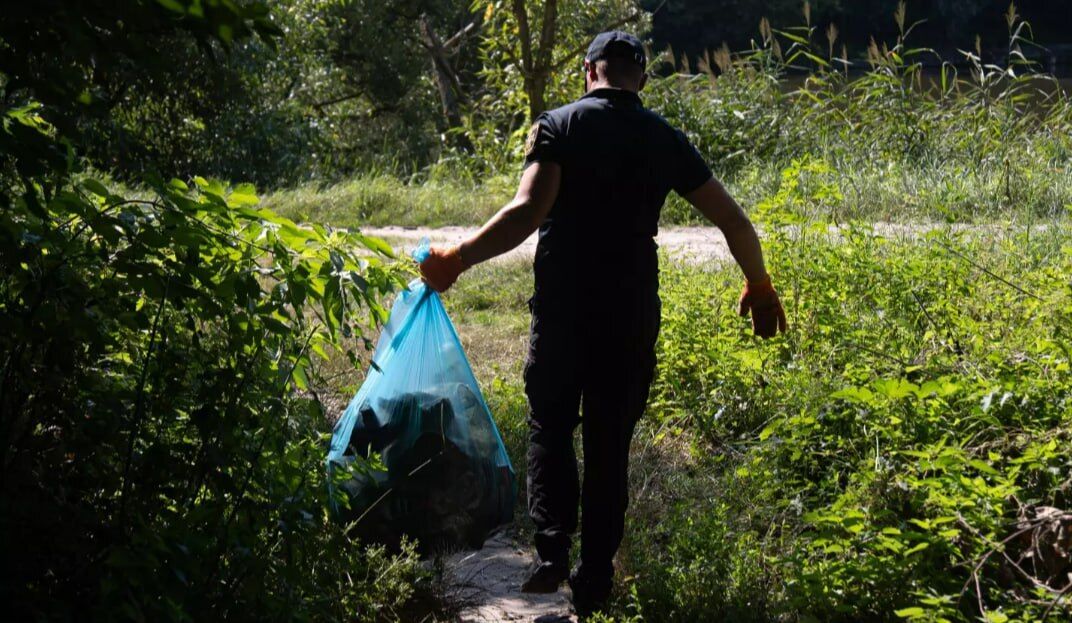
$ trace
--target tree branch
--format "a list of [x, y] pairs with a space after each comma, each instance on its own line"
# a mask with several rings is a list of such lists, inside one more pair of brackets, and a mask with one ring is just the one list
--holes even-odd
[[557, 0], [545, 0], [544, 10], [542, 18], [541, 31], [534, 68], [537, 74], [542, 73], [550, 67], [553, 53], [557, 23]]
[[531, 76], [533, 72], [532, 42], [531, 42], [526, 8], [523, 0], [514, 0], [512, 4], [512, 11], [518, 23], [518, 27], [521, 50], [521, 70], [524, 77], [528, 80]]
[[[552, 66], [552, 71], [557, 71], [572, 62], [578, 54], [585, 52], [588, 44], [584, 44], [583, 46], [576, 48], [568, 53]], [[638, 21], [644, 16], [644, 11], [638, 11], [630, 15], [622, 18], [606, 26], [606, 30], [614, 30], [626, 24]], [[653, 16], [658, 13], [666, 4], [668, 0], [664, 0], [650, 13]]]
[[323, 108], [329, 106], [360, 97], [363, 94], [360, 92], [353, 92], [348, 94], [333, 98], [320, 102], [315, 102], [311, 105], [321, 112], [323, 112]]
[[474, 30], [483, 25], [483, 21], [478, 18], [450, 37], [446, 41], [442, 43], [442, 47], [448, 52], [453, 53], [458, 50], [451, 50], [460, 43], [462, 39]]

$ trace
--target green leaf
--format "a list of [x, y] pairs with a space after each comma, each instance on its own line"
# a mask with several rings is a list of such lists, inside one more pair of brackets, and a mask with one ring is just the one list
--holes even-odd
[[928, 548], [930, 543], [925, 541], [921, 542], [905, 551], [903, 555], [906, 557], [910, 555], [921, 551]]
[[309, 380], [305, 368], [302, 364], [298, 363], [293, 368], [291, 376], [292, 381], [295, 387], [300, 390], [306, 390], [309, 386]]
[[969, 465], [974, 467], [978, 470], [989, 475], [997, 475], [1000, 473], [986, 462], [978, 459], [972, 459], [968, 461]]
[[185, 5], [181, 3], [176, 0], [157, 0], [157, 3], [163, 7], [171, 11], [184, 14], [186, 13], [186, 9]]
[[256, 194], [255, 189], [252, 184], [240, 184], [234, 188], [227, 198], [228, 205], [233, 207], [242, 206], [251, 206], [256, 205], [260, 202], [259, 198]]
[[835, 392], [831, 394], [831, 398], [844, 400], [846, 401], [869, 405], [874, 403], [875, 395], [872, 391], [865, 387], [849, 387]]
[[381, 254], [391, 258], [395, 258], [395, 254], [391, 246], [385, 241], [379, 238], [371, 236], [367, 236], [360, 234], [356, 234], [356, 238], [367, 248]]
[[897, 379], [884, 379], [876, 381], [872, 385], [877, 392], [894, 400], [914, 395], [920, 388], [912, 383], [903, 379]]
[[111, 194], [101, 181], [90, 179], [83, 180], [81, 185], [90, 192], [101, 197], [106, 198]]

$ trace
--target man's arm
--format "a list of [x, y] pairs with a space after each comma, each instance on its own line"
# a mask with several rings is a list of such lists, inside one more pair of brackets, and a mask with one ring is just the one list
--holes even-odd
[[535, 162], [524, 170], [515, 197], [496, 214], [473, 236], [459, 245], [460, 256], [467, 268], [511, 250], [519, 245], [540, 226], [553, 205], [558, 193], [561, 179], [561, 167], [555, 162]]
[[748, 282], [760, 282], [767, 277], [760, 241], [750, 220], [740, 206], [717, 180], [712, 178], [695, 190], [685, 195], [685, 199], [722, 231], [726, 239], [730, 252], [741, 268]]
[[765, 267], [761, 245], [753, 225], [743, 210], [718, 181], [711, 178], [698, 188], [686, 194], [685, 198], [723, 232], [731, 253], [745, 274], [746, 284], [739, 301], [739, 312], [743, 317], [751, 312], [754, 332], [761, 337], [770, 337], [787, 328], [785, 313]]
[[451, 247], [433, 247], [420, 268], [423, 278], [433, 289], [442, 292], [449, 288], [463, 271], [472, 266], [506, 252], [516, 247], [538, 228], [550, 211], [558, 194], [561, 178], [561, 167], [555, 162], [535, 162], [525, 169], [514, 198], [495, 215], [474, 235], [459, 245]]

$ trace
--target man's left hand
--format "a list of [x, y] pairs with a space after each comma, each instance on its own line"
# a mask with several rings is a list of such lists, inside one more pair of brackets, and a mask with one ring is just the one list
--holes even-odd
[[779, 331], [784, 333], [787, 328], [787, 319], [779, 298], [769, 277], [757, 282], [747, 282], [740, 298], [739, 305], [739, 314], [743, 317], [751, 313], [754, 333], [760, 337], [767, 338], [775, 336]]

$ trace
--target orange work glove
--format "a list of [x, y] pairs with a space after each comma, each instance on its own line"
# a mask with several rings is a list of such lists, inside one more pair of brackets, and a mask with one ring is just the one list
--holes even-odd
[[420, 265], [420, 271], [425, 282], [437, 292], [444, 292], [452, 286], [460, 274], [468, 268], [462, 259], [459, 246], [445, 247], [432, 247], [427, 257]]
[[768, 276], [757, 282], [747, 282], [744, 288], [739, 301], [739, 313], [742, 317], [747, 316], [751, 311], [753, 331], [756, 335], [765, 338], [773, 337], [778, 331], [785, 332], [787, 325], [785, 313], [778, 296], [772, 285], [770, 277]]

